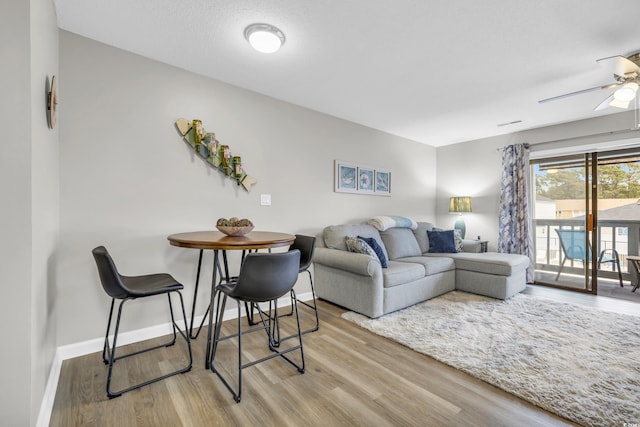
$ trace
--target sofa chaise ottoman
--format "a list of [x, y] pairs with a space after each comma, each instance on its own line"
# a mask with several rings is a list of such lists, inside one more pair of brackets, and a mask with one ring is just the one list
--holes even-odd
[[[446, 293], [455, 289], [501, 299], [505, 299], [525, 289], [526, 285], [526, 270], [529, 265], [529, 259], [522, 255], [486, 252], [478, 253], [480, 243], [469, 240], [462, 240], [463, 252], [439, 253], [430, 252], [428, 232], [436, 229], [432, 223], [419, 222], [410, 227], [392, 227], [381, 231], [369, 223], [328, 226], [317, 236], [314, 260], [314, 286], [318, 297], [372, 318], [398, 310]], [[368, 254], [349, 252], [346, 242], [348, 237], [359, 237], [367, 239], [374, 239], [386, 260], [387, 267], [383, 268], [380, 258]]]

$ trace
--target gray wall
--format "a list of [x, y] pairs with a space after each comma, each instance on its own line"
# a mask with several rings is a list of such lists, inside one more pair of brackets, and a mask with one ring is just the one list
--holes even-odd
[[57, 244], [58, 222], [58, 133], [47, 128], [45, 101], [47, 78], [58, 72], [58, 33], [52, 2], [47, 0], [33, 0], [29, 2], [4, 2], [0, 16], [0, 53], [4, 59], [0, 71], [4, 84], [4, 91], [0, 101], [0, 121], [3, 134], [0, 150], [0, 192], [3, 202], [0, 206], [0, 232], [3, 244], [0, 249], [4, 307], [0, 314], [3, 348], [0, 358], [0, 383], [4, 384], [0, 391], [0, 411], [3, 425], [33, 425], [36, 421], [55, 348], [55, 310], [51, 293], [54, 285], [52, 268]]
[[[435, 148], [423, 145], [253, 93], [61, 31], [60, 38], [61, 98], [60, 126], [61, 234], [58, 279], [58, 346], [99, 337], [105, 328], [108, 300], [99, 284], [91, 249], [102, 243], [110, 250], [123, 275], [166, 270], [187, 285], [186, 300], [191, 301], [198, 251], [168, 246], [167, 235], [177, 232], [212, 229], [219, 217], [248, 217], [258, 229], [313, 234], [330, 224], [361, 221], [379, 214], [402, 214], [431, 221], [435, 213]], [[232, 152], [242, 156], [244, 169], [259, 181], [249, 194], [194, 155], [173, 126], [176, 118], [201, 119], [206, 130], [215, 132], [221, 142], [230, 145]], [[334, 193], [334, 159], [392, 169], [392, 197]], [[125, 329], [134, 329], [166, 322], [164, 306], [144, 303]], [[260, 194], [271, 194], [272, 206], [260, 206]], [[301, 274], [299, 292], [309, 291], [307, 279]], [[206, 269], [204, 277], [210, 277], [210, 253]], [[200, 312], [204, 311], [206, 301], [202, 298]]]
[[473, 212], [464, 216], [467, 229], [467, 238], [475, 238], [480, 234], [483, 240], [489, 240], [489, 250], [497, 251], [498, 227], [498, 219], [501, 177], [501, 148], [507, 145], [521, 143], [529, 143], [531, 157], [589, 151], [605, 151], [609, 149], [640, 145], [637, 119], [632, 110], [597, 118], [534, 129], [516, 133], [473, 141], [437, 148], [437, 221], [444, 226], [452, 226], [457, 217], [448, 215], [448, 198], [455, 195], [472, 195]]

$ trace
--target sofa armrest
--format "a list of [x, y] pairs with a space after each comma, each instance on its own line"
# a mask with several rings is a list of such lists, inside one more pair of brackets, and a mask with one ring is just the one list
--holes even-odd
[[381, 270], [381, 266], [379, 261], [368, 255], [356, 253], [335, 249], [316, 247], [313, 262], [316, 263], [362, 275], [373, 277], [376, 272]]
[[481, 251], [481, 241], [476, 240], [464, 239], [462, 240], [463, 248], [463, 252], [476, 253], [480, 253]]

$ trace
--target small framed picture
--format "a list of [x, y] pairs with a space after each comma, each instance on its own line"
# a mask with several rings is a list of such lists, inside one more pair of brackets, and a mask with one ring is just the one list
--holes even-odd
[[373, 194], [374, 192], [375, 174], [375, 170], [372, 168], [364, 166], [358, 166], [358, 193], [365, 193]]
[[335, 160], [335, 192], [341, 192], [356, 193], [358, 190], [358, 169], [357, 165]]
[[391, 173], [389, 170], [375, 169], [375, 194], [380, 195], [384, 195], [391, 196]]

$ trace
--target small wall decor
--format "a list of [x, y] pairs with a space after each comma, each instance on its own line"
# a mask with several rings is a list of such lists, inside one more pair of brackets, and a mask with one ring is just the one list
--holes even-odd
[[246, 174], [242, 166], [242, 160], [240, 156], [232, 156], [228, 145], [223, 145], [215, 138], [215, 133], [205, 132], [201, 120], [195, 119], [190, 122], [187, 119], [181, 118], [175, 122], [176, 127], [186, 142], [190, 144], [197, 154], [222, 173], [230, 178], [235, 179], [238, 185], [242, 185], [245, 190], [249, 192], [252, 186], [257, 183], [256, 179]]
[[56, 79], [55, 76], [52, 76], [51, 80], [46, 82], [49, 87], [47, 89], [47, 117], [48, 125], [50, 129], [54, 129], [56, 124], [57, 118], [57, 108], [58, 100]]
[[353, 163], [335, 160], [335, 192], [391, 196], [391, 171]]

